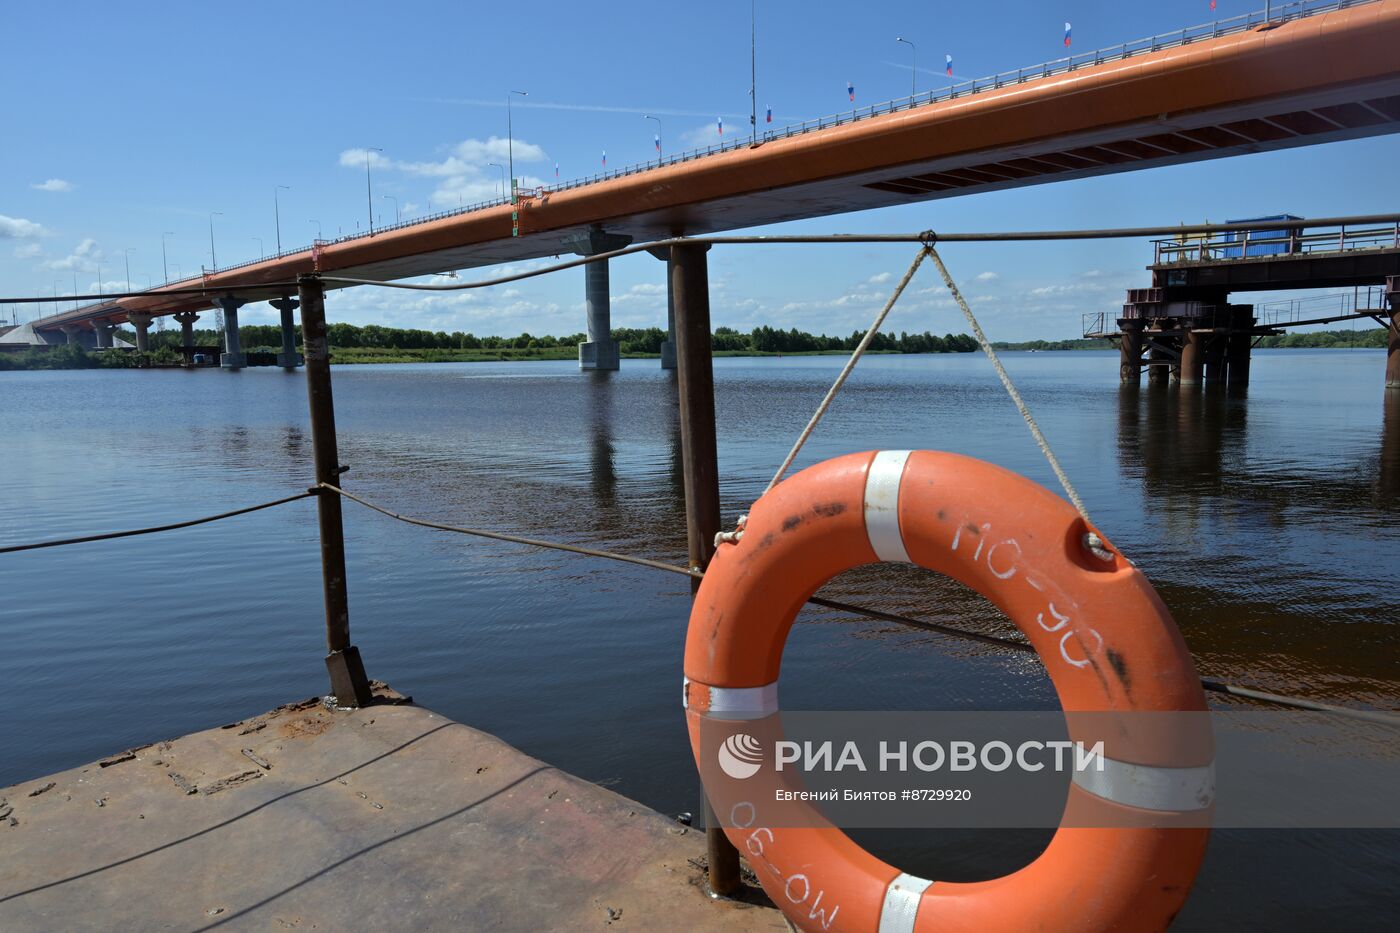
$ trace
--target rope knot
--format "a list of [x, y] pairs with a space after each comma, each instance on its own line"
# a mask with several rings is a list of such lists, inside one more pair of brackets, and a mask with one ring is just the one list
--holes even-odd
[[933, 249], [937, 242], [937, 234], [932, 229], [923, 231], [920, 235], [920, 241], [926, 249]]

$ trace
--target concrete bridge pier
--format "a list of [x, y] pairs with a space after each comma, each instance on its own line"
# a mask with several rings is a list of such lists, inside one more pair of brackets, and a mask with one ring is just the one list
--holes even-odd
[[244, 302], [229, 294], [216, 299], [216, 306], [223, 311], [225, 327], [225, 351], [221, 356], [220, 363], [223, 368], [234, 370], [240, 369], [246, 366], [246, 354], [242, 351], [239, 327], [238, 312]]
[[61, 325], [60, 330], [65, 334], [67, 345], [81, 345], [81, 341], [80, 334], [82, 329], [76, 325]]
[[285, 296], [279, 299], [270, 300], [269, 303], [280, 312], [282, 346], [277, 358], [278, 365], [289, 370], [294, 369], [302, 363], [302, 357], [296, 352], [295, 341], [295, 328], [293, 320], [293, 313], [300, 305], [298, 300], [289, 296]]
[[669, 246], [648, 251], [655, 257], [667, 263], [667, 338], [660, 346], [661, 365], [662, 369], [673, 370], [677, 368], [676, 353], [676, 334], [674, 288], [672, 281], [671, 252]]
[[[587, 326], [587, 341], [579, 345], [579, 361], [581, 370], [605, 370], [614, 371], [620, 369], [620, 348], [611, 335], [610, 316], [609, 269], [606, 261], [585, 265], [585, 287]], [[574, 252], [584, 256], [590, 256], [622, 248], [631, 242], [631, 236], [606, 233], [600, 226], [594, 226], [587, 234], [569, 241], [568, 246]]]
[[182, 346], [188, 348], [194, 346], [193, 325], [199, 318], [199, 313], [192, 311], [176, 312], [173, 317], [181, 326], [182, 332], [181, 336]]
[[113, 337], [114, 325], [106, 321], [93, 321], [93, 326], [96, 337], [96, 346], [100, 349], [113, 348]]
[[130, 324], [134, 327], [136, 334], [136, 347], [138, 351], [144, 352], [149, 350], [148, 328], [153, 318], [153, 315], [132, 312], [128, 312], [127, 317]]

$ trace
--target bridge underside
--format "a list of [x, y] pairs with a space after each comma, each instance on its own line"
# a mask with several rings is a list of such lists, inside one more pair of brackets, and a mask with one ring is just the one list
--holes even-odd
[[[521, 199], [518, 236], [513, 235], [511, 205], [472, 211], [321, 246], [317, 249], [211, 274], [204, 283], [213, 295], [223, 286], [268, 284], [266, 294], [246, 293], [246, 300], [278, 297], [299, 274], [318, 272], [384, 281], [563, 254], [581, 237], [599, 229], [640, 242], [679, 235], [705, 234], [996, 190], [1395, 132], [1400, 129], [1400, 0], [1381, 1], [1055, 74], [795, 135], [764, 139], [755, 145]], [[210, 306], [208, 297], [157, 295], [87, 306], [37, 322], [41, 328], [97, 318], [123, 319], [129, 309], [161, 314]]]

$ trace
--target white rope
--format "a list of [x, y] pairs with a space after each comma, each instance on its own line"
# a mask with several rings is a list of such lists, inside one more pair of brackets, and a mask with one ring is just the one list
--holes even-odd
[[[971, 309], [956, 285], [936, 249], [931, 246], [926, 250], [937, 266], [946, 285], [972, 329], [981, 348], [994, 367], [1002, 383], [1028, 427], [1040, 451], [1044, 455], [1071, 502], [1086, 522], [1090, 520], [1087, 510], [1038, 425], [981, 328]], [[1096, 540], [1085, 543], [1097, 553], [1103, 547], [1096, 534], [1091, 536]]]
[[765, 490], [765, 494], [776, 486], [794, 461], [804, 444], [828, 409], [851, 372], [874, 338], [885, 319], [925, 258], [934, 252], [930, 247], [924, 247], [919, 252], [887, 301], [858, 345], [854, 350], [833, 384], [792, 447]]

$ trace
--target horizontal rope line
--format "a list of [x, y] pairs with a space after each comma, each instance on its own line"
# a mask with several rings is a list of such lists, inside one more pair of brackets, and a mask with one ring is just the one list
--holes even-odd
[[114, 532], [0, 547], [0, 554], [31, 550], [142, 535], [184, 528], [234, 517], [317, 495], [315, 491], [309, 490], [291, 496], [210, 516], [164, 525]]
[[[432, 291], [453, 291], [501, 284], [664, 247], [694, 245], [868, 244], [897, 243], [1045, 241], [1132, 238], [1253, 231], [1299, 230], [1326, 227], [1400, 223], [1400, 212], [1323, 218], [1300, 221], [1267, 221], [1097, 229], [952, 233], [921, 232], [885, 234], [738, 235], [732, 236], [680, 237], [651, 241], [555, 264], [540, 269], [468, 283], [448, 285], [423, 285], [314, 273], [304, 275], [333, 283]], [[107, 299], [216, 294], [234, 291], [294, 291], [297, 282], [270, 282], [255, 284], [221, 284], [175, 289], [164, 288], [91, 295], [57, 296], [61, 301], [102, 301]], [[47, 303], [55, 301], [55, 296], [0, 297], [0, 303]]]
[[[320, 487], [350, 499], [367, 508], [406, 523], [429, 528], [628, 563], [695, 578], [702, 578], [704, 573], [673, 564], [613, 552], [434, 522], [402, 515], [330, 484], [322, 483]], [[1028, 643], [958, 628], [937, 623], [814, 596], [807, 600], [808, 604], [926, 631], [1026, 653], [1035, 653], [1036, 649]], [[1333, 713], [1355, 719], [1400, 726], [1400, 714], [1388, 711], [1356, 709], [1276, 694], [1208, 679], [1201, 679], [1203, 689], [1293, 708]]]

